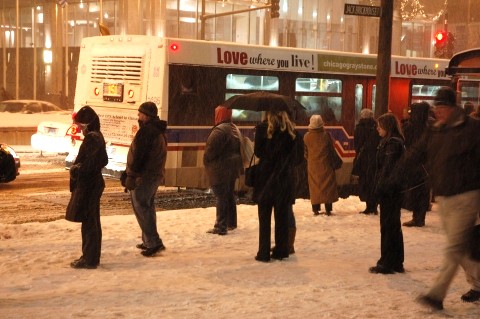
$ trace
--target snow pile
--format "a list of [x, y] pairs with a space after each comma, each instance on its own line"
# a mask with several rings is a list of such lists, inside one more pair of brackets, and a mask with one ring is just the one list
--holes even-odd
[[[62, 220], [46, 223], [0, 224], [0, 310], [2, 318], [298, 318], [437, 318], [447, 316], [458, 318], [480, 318], [479, 303], [467, 304], [461, 302], [460, 295], [470, 289], [461, 273], [455, 278], [444, 304], [446, 311], [435, 314], [414, 302], [415, 297], [431, 284], [440, 267], [444, 242], [438, 214], [435, 210], [427, 214], [425, 228], [404, 228], [406, 274], [382, 275], [368, 273], [368, 268], [374, 265], [379, 257], [379, 217], [357, 214], [366, 207], [355, 196], [334, 203], [334, 216], [312, 216], [309, 200], [298, 200], [294, 208], [297, 221], [296, 253], [287, 260], [262, 263], [254, 261], [258, 243], [257, 206], [238, 205], [238, 228], [225, 236], [206, 234], [207, 230], [213, 226], [216, 208], [163, 211], [157, 213], [159, 232], [168, 250], [153, 258], [144, 258], [134, 246], [140, 242], [140, 230], [133, 215], [102, 217], [103, 241], [101, 264], [97, 270], [78, 270], [70, 268], [69, 263], [81, 254], [80, 225]], [[410, 220], [411, 213], [404, 211], [402, 220]], [[22, 208], [19, 200], [19, 214]]]

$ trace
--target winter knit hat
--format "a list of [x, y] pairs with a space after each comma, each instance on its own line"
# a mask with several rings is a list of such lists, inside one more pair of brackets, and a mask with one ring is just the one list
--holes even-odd
[[312, 115], [310, 119], [310, 122], [308, 126], [309, 129], [318, 129], [324, 126], [324, 123], [322, 117], [319, 115]]
[[152, 102], [145, 102], [141, 104], [138, 110], [140, 112], [150, 117], [154, 118], [158, 116], [158, 110], [156, 104]]
[[232, 117], [232, 110], [220, 105], [221, 106], [217, 106], [215, 110], [215, 125], [217, 125], [223, 122], [231, 121]]
[[457, 105], [456, 100], [456, 93], [452, 88], [444, 86], [445, 87], [442, 87], [437, 91], [436, 96], [434, 100], [434, 104], [435, 106], [440, 105], [445, 106], [454, 107]]

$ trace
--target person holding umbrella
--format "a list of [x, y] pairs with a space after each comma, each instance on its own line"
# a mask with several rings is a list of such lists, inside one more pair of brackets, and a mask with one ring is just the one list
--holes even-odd
[[[266, 112], [267, 121], [256, 125], [254, 153], [259, 159], [254, 185], [253, 199], [258, 205], [259, 227], [259, 247], [255, 260], [262, 262], [269, 262], [271, 258], [279, 260], [289, 257], [289, 228], [288, 221], [290, 208], [295, 201], [294, 176], [294, 167], [303, 161], [303, 141], [300, 135], [296, 131], [287, 111], [278, 111], [272, 110]], [[271, 220], [272, 208], [274, 212], [275, 226], [275, 246], [270, 256], [271, 235]]]

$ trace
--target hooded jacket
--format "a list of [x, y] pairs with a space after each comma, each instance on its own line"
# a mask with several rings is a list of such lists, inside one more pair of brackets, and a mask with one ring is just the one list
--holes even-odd
[[164, 183], [165, 175], [165, 165], [167, 153], [167, 142], [165, 134], [167, 126], [167, 122], [156, 117], [151, 119], [141, 126], [130, 146], [127, 157], [127, 167], [126, 169], [127, 175], [135, 178], [140, 177], [143, 179], [157, 179], [162, 184]]

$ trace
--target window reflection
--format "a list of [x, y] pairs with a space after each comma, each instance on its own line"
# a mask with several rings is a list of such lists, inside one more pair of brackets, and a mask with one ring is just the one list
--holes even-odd
[[279, 91], [279, 80], [277, 77], [269, 76], [257, 76], [253, 75], [233, 74], [227, 74], [227, 83], [226, 85], [227, 89], [242, 90], [268, 91]]
[[[279, 81], [278, 77], [270, 76], [263, 76], [240, 74], [227, 74], [226, 79], [226, 86], [227, 90], [263, 91], [279, 91]], [[261, 122], [261, 112], [242, 110], [238, 110], [234, 109], [232, 113], [233, 122]], [[239, 93], [226, 93], [225, 100], [238, 94]]]
[[342, 93], [342, 84], [341, 80], [333, 79], [308, 78], [307, 78], [297, 78], [296, 83], [296, 92], [327, 92]]
[[296, 93], [296, 99], [305, 107], [305, 111], [308, 117], [315, 114], [321, 115], [326, 125], [339, 125], [342, 112], [342, 81], [338, 79], [308, 78], [297, 78], [295, 83]]

